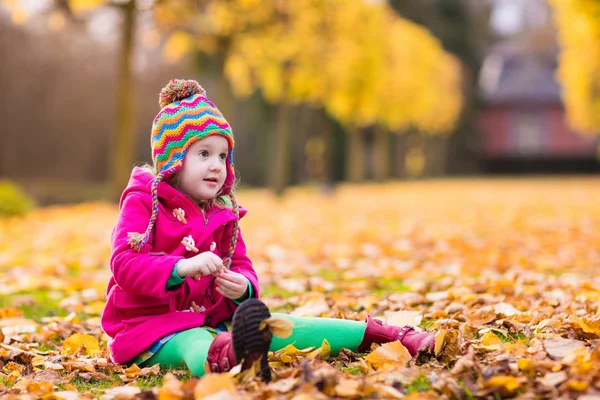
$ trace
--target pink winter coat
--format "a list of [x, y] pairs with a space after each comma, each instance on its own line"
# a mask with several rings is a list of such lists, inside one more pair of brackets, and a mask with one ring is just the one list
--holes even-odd
[[[206, 325], [214, 327], [232, 316], [237, 304], [216, 292], [213, 276], [206, 276], [198, 281], [189, 278], [169, 291], [166, 286], [177, 261], [196, 255], [181, 244], [182, 239], [191, 235], [199, 252], [210, 251], [211, 241], [216, 243], [215, 253], [223, 257], [227, 256], [232, 230], [232, 222], [237, 218], [230, 208], [214, 208], [207, 211], [205, 217], [198, 206], [188, 197], [165, 182], [158, 184], [159, 211], [150, 241], [139, 253], [131, 248], [128, 242], [128, 232], [145, 232], [151, 215], [151, 187], [154, 178], [151, 174], [136, 167], [120, 200], [120, 214], [112, 234], [112, 252], [110, 263], [112, 275], [107, 288], [107, 302], [101, 319], [103, 329], [112, 339], [108, 344], [114, 363], [127, 363], [159, 339], [172, 333]], [[239, 234], [230, 270], [243, 274], [252, 284], [254, 296], [259, 297], [258, 278], [248, 257], [243, 239]], [[201, 313], [189, 312], [192, 300], [207, 310]], [[174, 215], [173, 209], [184, 209], [186, 224]], [[239, 217], [246, 215], [246, 210], [240, 207]]]

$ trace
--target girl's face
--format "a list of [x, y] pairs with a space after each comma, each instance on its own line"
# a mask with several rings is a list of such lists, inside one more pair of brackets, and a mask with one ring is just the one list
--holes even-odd
[[228, 152], [228, 141], [223, 137], [219, 135], [214, 135], [194, 142], [190, 147], [187, 152], [180, 172], [178, 185], [179, 189], [196, 201], [209, 200], [215, 197], [225, 182], [227, 171], [226, 161]]

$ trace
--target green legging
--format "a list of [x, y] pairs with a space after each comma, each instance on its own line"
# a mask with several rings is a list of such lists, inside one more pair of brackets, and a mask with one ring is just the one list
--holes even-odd
[[[287, 338], [283, 339], [274, 336], [270, 348], [271, 352], [279, 350], [292, 343], [296, 348], [301, 349], [309, 347], [321, 347], [324, 338], [331, 344], [332, 354], [338, 354], [341, 348], [355, 350], [362, 341], [366, 326], [365, 322], [326, 318], [304, 318], [275, 313], [273, 315], [289, 318], [294, 324], [293, 333]], [[142, 364], [146, 366], [157, 364], [167, 368], [180, 368], [185, 364], [195, 376], [202, 376], [205, 372], [204, 368], [209, 347], [213, 340], [213, 336], [204, 328], [194, 328], [179, 333], [160, 348], [158, 352]]]

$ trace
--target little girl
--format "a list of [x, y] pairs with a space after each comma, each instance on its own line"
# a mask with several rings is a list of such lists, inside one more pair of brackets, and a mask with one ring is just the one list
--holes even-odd
[[[292, 342], [297, 348], [318, 347], [327, 338], [335, 355], [343, 348], [361, 352], [369, 351], [371, 344], [399, 340], [414, 357], [418, 352], [433, 353], [435, 340], [433, 334], [416, 332], [411, 326], [398, 327], [385, 325], [369, 316], [366, 322], [321, 318], [300, 318], [279, 314], [293, 324], [292, 334], [286, 338], [273, 337], [268, 324], [260, 324], [271, 316], [269, 309], [258, 299], [260, 292], [257, 276], [247, 255], [238, 222], [247, 212], [237, 204], [233, 191], [234, 179], [233, 154], [234, 140], [231, 128], [217, 107], [207, 99], [205, 90], [194, 80], [173, 80], [160, 92], [159, 103], [162, 109], [154, 119], [151, 134], [153, 167], [134, 168], [129, 182], [120, 199], [120, 214], [112, 234], [111, 277], [107, 290], [107, 301], [102, 317], [102, 327], [111, 339], [109, 346], [113, 362], [180, 367], [185, 364], [195, 376], [201, 376], [206, 372], [225, 372], [241, 362], [244, 370], [260, 359], [262, 377], [270, 379], [266, 352], [279, 350]], [[223, 323], [231, 321], [231, 334]]]

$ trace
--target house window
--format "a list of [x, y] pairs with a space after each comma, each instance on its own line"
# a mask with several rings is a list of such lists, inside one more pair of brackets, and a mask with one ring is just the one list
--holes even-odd
[[520, 155], [531, 155], [542, 154], [544, 146], [542, 120], [542, 115], [537, 113], [517, 113], [515, 120], [514, 131], [514, 136], [513, 140], [515, 152]]

